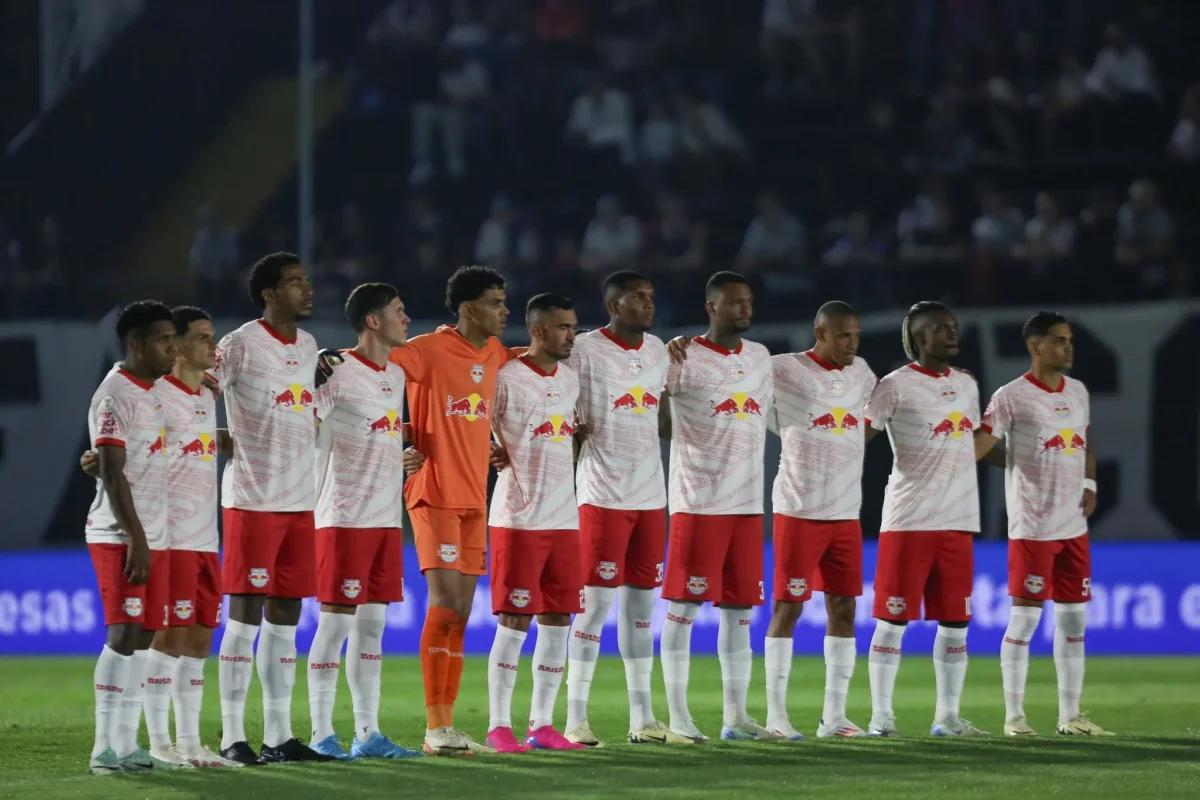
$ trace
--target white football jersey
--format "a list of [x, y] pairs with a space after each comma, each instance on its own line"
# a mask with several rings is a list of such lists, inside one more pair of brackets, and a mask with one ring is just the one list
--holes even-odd
[[390, 362], [381, 368], [352, 350], [343, 351], [344, 361], [316, 392], [318, 415], [321, 422], [317, 440], [317, 493], [315, 524], [317, 528], [400, 528], [402, 523], [404, 438], [402, 433], [405, 380], [403, 369]]
[[573, 437], [575, 424], [575, 409], [579, 394], [578, 378], [572, 369], [561, 362], [552, 373], [546, 373], [523, 357], [506, 363], [498, 372], [492, 418], [493, 435], [505, 447], [510, 463], [498, 476], [491, 501], [488, 521], [490, 526], [524, 530], [577, 530], [579, 526], [574, 481]]
[[763, 513], [764, 485], [763, 466], [767, 420], [772, 411], [772, 362], [767, 347], [744, 339], [733, 352], [696, 336], [687, 350], [687, 361], [669, 365], [667, 387], [672, 420], [669, 478], [669, 512], [705, 515], [754, 515]]
[[229, 430], [234, 442], [234, 457], [227, 463], [222, 480], [222, 506], [249, 511], [278, 512], [313, 511], [316, 501], [316, 483], [314, 472], [316, 426], [314, 421], [315, 391], [314, 381], [318, 348], [315, 339], [305, 331], [298, 331], [296, 341], [288, 341], [261, 319], [247, 323], [222, 339], [218, 346], [215, 372], [224, 397]]
[[576, 410], [579, 421], [587, 426], [588, 434], [582, 446], [576, 473], [578, 503], [619, 510], [660, 509], [666, 507], [666, 494], [658, 427], [658, 416], [667, 374], [668, 358], [663, 341], [647, 333], [639, 347], [631, 348], [604, 328], [577, 337], [568, 365], [578, 374], [580, 393]]
[[[88, 423], [90, 441], [93, 447], [106, 446], [120, 447], [125, 449], [124, 476], [129, 486], [135, 511], [144, 531], [149, 549], [164, 550], [171, 546], [168, 531], [168, 478], [164, 413], [160, 400], [152, 385], [141, 381], [117, 365], [103, 380], [91, 399]], [[114, 503], [101, 480], [96, 481], [96, 495], [87, 516], [85, 538], [88, 543], [129, 544], [129, 536], [118, 523]]]
[[924, 531], [951, 530], [979, 533], [980, 515], [973, 435], [980, 422], [978, 386], [972, 377], [952, 369], [940, 374], [909, 363], [881, 379], [866, 405], [865, 414], [871, 428], [887, 431], [895, 458], [885, 493], [880, 531]]
[[1090, 416], [1089, 393], [1082, 382], [1065, 376], [1057, 388], [1050, 388], [1028, 373], [998, 389], [991, 399], [983, 418], [982, 430], [1006, 441], [1006, 501], [1010, 538], [1049, 541], [1073, 538], [1086, 532], [1088, 526], [1081, 507]]
[[168, 528], [172, 549], [208, 552], [216, 552], [218, 548], [218, 470], [216, 402], [211, 390], [203, 386], [196, 392], [173, 376], [168, 374], [154, 385], [163, 408], [166, 433], [168, 499]]
[[774, 413], [769, 418], [769, 426], [781, 436], [782, 450], [772, 496], [774, 511], [798, 518], [817, 520], [853, 520], [859, 518], [862, 499], [861, 483], [865, 442], [865, 405], [878, 381], [865, 360], [857, 357], [850, 367], [836, 367], [822, 360], [811, 351], [773, 356]]

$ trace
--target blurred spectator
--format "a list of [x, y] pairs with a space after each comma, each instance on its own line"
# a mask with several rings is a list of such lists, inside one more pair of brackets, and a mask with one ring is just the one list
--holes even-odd
[[844, 233], [835, 240], [822, 256], [822, 262], [828, 266], [863, 265], [875, 265], [883, 263], [887, 254], [887, 236], [872, 231], [870, 215], [864, 210], [859, 209], [851, 213], [844, 223]]
[[488, 28], [483, 24], [470, 0], [455, 0], [452, 5], [452, 21], [443, 42], [447, 48], [462, 51], [467, 57], [478, 57], [490, 39]]
[[1195, 162], [1200, 159], [1200, 83], [1186, 90], [1181, 99], [1179, 117], [1169, 140], [1167, 151], [1170, 158], [1180, 161]]
[[197, 303], [203, 307], [224, 307], [226, 296], [231, 288], [231, 283], [237, 280], [238, 247], [235, 231], [222, 223], [218, 210], [211, 204], [204, 204], [197, 210], [196, 229], [188, 256], [190, 273], [195, 283]]
[[1057, 151], [1080, 151], [1092, 144], [1090, 130], [1092, 120], [1087, 101], [1086, 73], [1078, 57], [1070, 53], [1063, 53], [1059, 59], [1059, 71], [1047, 84], [1043, 116], [1042, 145], [1043, 155], [1050, 155]]
[[536, 17], [536, 37], [541, 46], [541, 53], [550, 63], [558, 67], [583, 66], [590, 60], [588, 41], [590, 30], [587, 7], [584, 0], [541, 0]]
[[413, 134], [412, 145], [413, 168], [410, 181], [420, 186], [432, 178], [434, 171], [432, 156], [434, 129], [440, 130], [442, 147], [448, 173], [456, 179], [466, 172], [465, 147], [467, 115], [475, 110], [487, 99], [489, 91], [488, 74], [481, 64], [455, 48], [443, 52], [443, 63], [438, 79], [440, 97], [437, 102], [425, 102], [414, 104], [412, 111]]
[[966, 254], [961, 233], [956, 226], [957, 222], [953, 206], [948, 202], [943, 186], [932, 182], [926, 192], [916, 198], [913, 206], [901, 213], [901, 239], [897, 257], [903, 262], [918, 264], [931, 264], [961, 262]]
[[642, 242], [640, 223], [635, 217], [623, 214], [619, 203], [614, 196], [604, 196], [596, 203], [596, 216], [588, 225], [584, 236], [579, 264], [587, 272], [594, 274], [635, 266], [641, 250]]
[[746, 272], [777, 271], [788, 272], [804, 265], [807, 259], [807, 232], [801, 221], [787, 210], [778, 194], [773, 191], [765, 191], [758, 198], [758, 214], [749, 225], [737, 258], [738, 268]]
[[[843, 40], [842, 45], [847, 58], [847, 72], [852, 78], [858, 75], [860, 60], [860, 20], [858, 8], [852, 5], [839, 18], [828, 12], [822, 13], [818, 0], [764, 0], [761, 24], [762, 30], [760, 42], [768, 77], [767, 94], [777, 94], [789, 86], [794, 90], [803, 90], [806, 85], [805, 76], [795, 70], [801, 60], [805, 62], [809, 76], [822, 84], [826, 83], [829, 73], [822, 38], [832, 36]], [[830, 4], [842, 11], [844, 4]]]
[[367, 40], [369, 44], [384, 46], [397, 51], [406, 51], [418, 46], [433, 44], [437, 20], [430, 0], [394, 0], [375, 21], [368, 31]]
[[655, 98], [648, 103], [647, 116], [641, 127], [639, 139], [639, 153], [644, 169], [647, 182], [651, 188], [658, 188], [663, 173], [675, 159], [678, 152], [678, 126], [675, 120], [669, 115], [662, 99]]
[[597, 25], [598, 43], [604, 55], [607, 68], [615, 74], [621, 75], [641, 70], [653, 60], [653, 44], [660, 26], [660, 14], [653, 0], [610, 0], [610, 2], [599, 4]]
[[629, 166], [634, 163], [635, 153], [633, 143], [633, 105], [629, 97], [624, 91], [609, 83], [603, 74], [597, 73], [589, 81], [583, 92], [574, 100], [566, 126], [565, 136], [569, 145], [591, 155], [594, 159], [604, 162], [614, 161], [613, 156], [619, 157], [619, 162]]
[[659, 196], [657, 205], [658, 217], [645, 225], [645, 246], [642, 260], [650, 269], [673, 272], [687, 272], [704, 266], [707, 260], [708, 234], [704, 225], [692, 221], [681, 198], [674, 194], [664, 193]]
[[561, 234], [555, 238], [550, 265], [551, 270], [557, 272], [567, 272], [576, 270], [579, 266], [581, 259], [577, 240], [569, 234]]
[[680, 161], [677, 172], [679, 182], [694, 193], [711, 195], [722, 191], [726, 174], [737, 165], [749, 159], [750, 148], [744, 137], [719, 107], [707, 101], [698, 101], [695, 95], [686, 90], [679, 90], [673, 98], [673, 109], [677, 120]]
[[1159, 201], [1157, 188], [1151, 181], [1142, 179], [1134, 182], [1129, 189], [1129, 198], [1118, 211], [1115, 257], [1118, 264], [1125, 267], [1160, 268], [1164, 266], [1171, 255], [1174, 235], [1174, 224], [1171, 216]]
[[1116, 101], [1128, 96], [1139, 96], [1149, 98], [1158, 98], [1158, 87], [1152, 63], [1142, 47], [1130, 41], [1124, 29], [1115, 24], [1109, 24], [1105, 30], [1106, 45], [1098, 53], [1092, 68], [1087, 77], [1087, 86], [1089, 90], [1109, 100]]
[[1014, 257], [1031, 262], [1035, 268], [1042, 267], [1051, 262], [1068, 259], [1074, 255], [1076, 235], [1076, 225], [1073, 219], [1062, 214], [1058, 202], [1054, 196], [1046, 192], [1040, 192], [1035, 199], [1035, 214], [1025, 227], [1024, 241], [1015, 246], [1013, 250]]
[[368, 49], [364, 66], [367, 92], [362, 102], [369, 108], [378, 104], [380, 91], [396, 104], [433, 103], [438, 100], [438, 20], [432, 0], [394, 0], [370, 27], [367, 37]]
[[525, 222], [513, 208], [510, 199], [503, 195], [498, 195], [491, 202], [489, 217], [481, 224], [475, 244], [474, 255], [476, 263], [502, 270], [513, 266], [531, 267], [536, 265], [541, 256], [541, 246], [536, 230]]
[[401, 250], [402, 264], [414, 264], [423, 271], [431, 271], [441, 269], [444, 255], [444, 224], [440, 214], [434, 209], [427, 195], [415, 191], [409, 198], [405, 215], [400, 223], [399, 236]]
[[357, 203], [348, 202], [343, 205], [341, 215], [341, 231], [335, 246], [336, 260], [336, 272], [348, 282], [347, 293], [353, 286], [368, 280], [373, 277], [376, 270], [376, 258], [369, 238], [366, 219]]
[[1004, 197], [993, 188], [985, 187], [979, 191], [979, 201], [982, 213], [972, 224], [972, 237], [977, 250], [982, 253], [991, 255], [1006, 256], [1023, 240], [1025, 221], [1019, 209], [1007, 205]]
[[1086, 203], [1079, 213], [1079, 225], [1076, 252], [1080, 260], [1086, 263], [1112, 263], [1113, 253], [1113, 243], [1116, 236], [1119, 195], [1109, 187], [1097, 187], [1090, 192]]

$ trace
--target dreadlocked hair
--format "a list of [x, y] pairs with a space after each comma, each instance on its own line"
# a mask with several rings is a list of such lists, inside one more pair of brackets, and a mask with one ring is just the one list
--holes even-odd
[[911, 325], [914, 318], [926, 313], [948, 311], [948, 307], [942, 303], [934, 301], [922, 301], [913, 305], [904, 319], [902, 325], [902, 343], [905, 354], [911, 361], [916, 361], [918, 356], [911, 331]]

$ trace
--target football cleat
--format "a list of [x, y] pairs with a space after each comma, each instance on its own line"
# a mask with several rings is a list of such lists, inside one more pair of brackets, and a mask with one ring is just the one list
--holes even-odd
[[1036, 736], [1038, 733], [1029, 726], [1025, 717], [1020, 717], [1015, 719], [1007, 720], [1004, 725], [1004, 734], [1009, 737]]
[[670, 727], [671, 731], [680, 736], [690, 739], [695, 743], [705, 742], [710, 739], [699, 730], [692, 719], [690, 718], [677, 722], [673, 721]]
[[261, 750], [259, 759], [262, 764], [288, 763], [327, 763], [339, 760], [335, 756], [319, 753], [305, 745], [297, 738], [293, 738], [273, 747], [264, 744]]
[[427, 730], [423, 744], [423, 749], [426, 754], [438, 756], [459, 756], [474, 755], [468, 745], [468, 740], [465, 735], [449, 727], [444, 726]]
[[597, 738], [591, 730], [587, 722], [583, 722], [570, 730], [565, 736], [570, 741], [575, 743], [584, 745], [590, 748], [602, 748], [605, 744]]
[[586, 745], [570, 741], [550, 725], [545, 725], [536, 729], [530, 729], [527, 734], [525, 742], [532, 750], [584, 750], [589, 749]]
[[693, 744], [697, 740], [673, 731], [660, 721], [655, 720], [646, 726], [636, 731], [631, 730], [628, 735], [628, 741], [633, 744]]
[[108, 775], [117, 773], [122, 770], [120, 760], [111, 748], [108, 748], [99, 754], [91, 757], [89, 763], [89, 770], [92, 774], [103, 775]]
[[515, 733], [511, 727], [502, 727], [498, 726], [489, 731], [485, 740], [485, 744], [494, 749], [497, 753], [508, 754], [524, 753], [529, 751], [532, 747], [515, 739]]
[[176, 770], [192, 766], [176, 755], [172, 754], [168, 748], [154, 753], [149, 752], [139, 746], [126, 756], [119, 758], [122, 769], [126, 771], [169, 770]]
[[493, 748], [486, 745], [477, 743], [466, 734], [453, 728], [450, 729], [465, 740], [468, 750], [473, 754], [495, 754], [497, 751]]
[[226, 759], [201, 744], [193, 748], [182, 750], [177, 750], [183, 758], [187, 759], [193, 766], [198, 768], [231, 767], [235, 768], [244, 766], [241, 762]]
[[846, 738], [867, 736], [869, 734], [847, 719], [843, 719], [834, 721], [828, 724], [821, 720], [817, 731], [817, 738]]
[[221, 750], [220, 757], [226, 760], [245, 766], [258, 766], [262, 764], [258, 756], [248, 744], [246, 741], [241, 741]]
[[896, 725], [894, 716], [891, 715], [881, 716], [875, 717], [873, 716], [867, 731], [867, 736], [878, 737], [898, 737], [899, 733]]
[[377, 730], [365, 742], [356, 738], [352, 743], [351, 758], [373, 758], [394, 759], [423, 757], [421, 752], [403, 747], [393, 742]]
[[937, 737], [953, 737], [957, 736], [972, 737], [984, 737], [990, 734], [972, 725], [969, 721], [960, 718], [956, 718], [942, 722], [934, 722], [931, 726], [930, 735]]
[[341, 761], [351, 760], [352, 756], [344, 750], [340, 743], [336, 734], [332, 734], [317, 742], [310, 743], [309, 748], [319, 754], [329, 756]]
[[723, 726], [719, 738], [724, 741], [780, 741], [784, 739], [783, 735], [770, 731], [759, 724], [753, 719], [748, 718], [734, 726]]
[[1067, 722], [1063, 724], [1058, 725], [1057, 730], [1058, 734], [1063, 735], [1108, 736], [1115, 736], [1116, 734], [1110, 731], [1106, 731], [1091, 721], [1083, 714], [1079, 714]]
[[785, 740], [792, 741], [805, 741], [805, 736], [793, 728], [790, 723], [783, 723], [785, 724], [775, 725], [768, 724], [767, 728], [769, 732], [775, 734]]

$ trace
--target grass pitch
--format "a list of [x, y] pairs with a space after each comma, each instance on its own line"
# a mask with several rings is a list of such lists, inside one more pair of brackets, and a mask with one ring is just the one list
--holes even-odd
[[[0, 798], [284, 798], [288, 800], [410, 796], [440, 798], [646, 798], [856, 796], [893, 798], [948, 797], [970, 793], [972, 799], [1063, 796], [1095, 798], [1200, 798], [1200, 661], [1193, 659], [1090, 659], [1083, 702], [1091, 717], [1120, 737], [1087, 739], [1055, 736], [1057, 693], [1052, 660], [1033, 660], [1025, 709], [1038, 738], [1014, 740], [1002, 737], [1003, 707], [998, 659], [977, 657], [971, 662], [963, 704], [963, 715], [995, 735], [988, 739], [946, 740], [927, 736], [935, 698], [930, 657], [910, 656], [901, 667], [896, 696], [897, 717], [904, 739], [809, 741], [798, 743], [711, 743], [684, 748], [626, 745], [627, 705], [621, 661], [607, 658], [598, 666], [591, 701], [592, 729], [607, 742], [604, 749], [580, 752], [256, 768], [92, 777], [85, 771], [93, 733], [92, 659], [0, 659]], [[405, 746], [419, 747], [424, 727], [421, 677], [416, 659], [390, 658], [384, 664], [383, 730]], [[790, 708], [793, 723], [807, 735], [815, 732], [825, 673], [820, 659], [797, 659], [792, 673]], [[720, 670], [715, 658], [696, 658], [691, 665], [691, 708], [701, 729], [715, 738], [721, 726]], [[482, 742], [488, 720], [485, 659], [468, 658], [455, 724]], [[208, 664], [202, 732], [207, 744], [217, 749], [220, 721], [215, 663]], [[870, 711], [866, 664], [861, 658], [850, 690], [849, 717], [865, 727]], [[293, 719], [295, 732], [306, 740], [309, 729], [304, 668], [298, 670]], [[261, 740], [261, 690], [252, 686], [247, 716], [249, 740], [257, 747]], [[528, 711], [531, 683], [527, 652], [514, 699], [514, 722]], [[344, 737], [353, 729], [349, 693], [342, 679], [334, 721]], [[756, 657], [750, 712], [766, 722], [761, 657]], [[655, 710], [662, 719], [667, 717], [660, 672], [655, 672]], [[565, 684], [560, 696], [556, 724], [565, 722]]]

